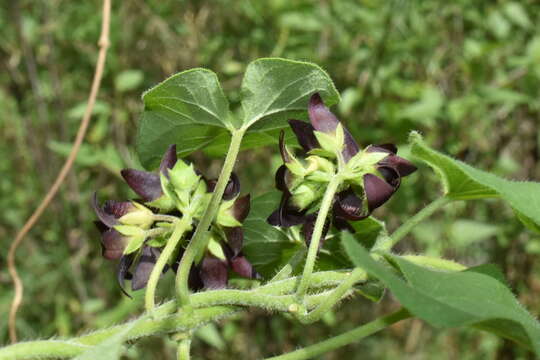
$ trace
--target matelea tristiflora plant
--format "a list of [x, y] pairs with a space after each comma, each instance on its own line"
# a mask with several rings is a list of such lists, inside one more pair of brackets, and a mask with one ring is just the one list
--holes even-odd
[[[104, 258], [118, 260], [117, 277], [123, 291], [124, 280], [131, 280], [131, 290], [145, 289], [145, 312], [134, 321], [71, 339], [19, 343], [0, 349], [0, 359], [95, 358], [120, 359], [125, 343], [145, 336], [170, 334], [178, 344], [178, 359], [190, 359], [191, 340], [200, 326], [230, 317], [253, 306], [268, 310], [271, 317], [287, 313], [304, 323], [316, 322], [343, 300], [354, 301], [354, 293], [377, 303], [387, 288], [402, 306], [399, 310], [337, 336], [318, 340], [312, 345], [271, 359], [309, 359], [363, 338], [407, 318], [419, 318], [436, 327], [474, 327], [512, 340], [540, 357], [540, 323], [520, 305], [495, 268], [483, 266], [469, 268], [454, 261], [415, 254], [396, 254], [391, 251], [414, 227], [440, 209], [457, 201], [495, 198], [507, 203], [531, 232], [540, 229], [540, 184], [536, 182], [513, 182], [480, 170], [431, 149], [417, 132], [410, 133], [410, 152], [416, 161], [430, 165], [442, 182], [442, 194], [391, 233], [385, 227], [384, 219], [373, 219], [372, 212], [390, 199], [400, 187], [416, 185], [401, 181], [417, 170], [416, 165], [397, 155], [397, 146], [390, 144], [360, 146], [329, 109], [340, 97], [328, 75], [315, 64], [267, 57], [248, 64], [242, 84], [241, 108], [232, 110], [215, 74], [207, 69], [192, 69], [172, 76], [143, 94], [144, 110], [140, 123], [137, 149], [143, 166], [160, 169], [155, 172], [127, 169], [121, 174], [139, 198], [128, 201], [107, 201], [101, 206], [95, 196], [93, 200]], [[283, 163], [275, 173], [277, 189], [251, 199], [249, 195], [240, 196], [240, 178], [232, 172], [239, 152], [256, 146], [278, 146]], [[209, 180], [186, 161], [177, 158], [199, 150], [226, 154], [218, 180]], [[156, 289], [161, 277], [175, 272], [175, 289], [163, 289], [171, 300], [156, 307]], [[289, 125], [298, 142], [286, 142]]]

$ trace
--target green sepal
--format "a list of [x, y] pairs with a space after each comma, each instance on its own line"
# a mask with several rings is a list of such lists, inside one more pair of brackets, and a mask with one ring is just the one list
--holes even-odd
[[138, 226], [142, 228], [147, 228], [151, 226], [154, 221], [154, 215], [151, 210], [147, 208], [143, 205], [135, 202], [131, 202], [136, 209], [131, 211], [130, 211], [118, 219], [119, 222], [124, 225], [129, 225]]
[[222, 260], [225, 260], [226, 258], [222, 248], [218, 241], [213, 238], [211, 238], [208, 244], [207, 248], [210, 253], [216, 257]]
[[320, 184], [312, 182], [305, 182], [294, 189], [291, 200], [294, 205], [301, 210], [305, 209], [311, 204], [318, 199], [322, 197], [323, 193]]
[[[320, 145], [321, 149], [325, 151], [327, 157], [335, 158], [337, 154], [341, 153], [343, 149], [343, 141], [339, 142], [341, 140], [337, 136], [330, 134], [317, 131], [314, 131], [314, 134]], [[312, 153], [315, 149], [310, 152]]]
[[143, 235], [139, 235], [130, 237], [129, 241], [123, 253], [125, 255], [132, 253], [140, 249], [143, 244], [146, 237], [142, 234]]
[[145, 231], [139, 227], [138, 226], [130, 225], [115, 225], [114, 228], [116, 230], [120, 233], [125, 236], [138, 236], [145, 233]]
[[158, 236], [148, 240], [146, 244], [149, 246], [153, 247], [160, 248], [166, 245], [168, 238], [162, 236]]
[[219, 208], [217, 217], [216, 218], [216, 223], [222, 226], [227, 227], [235, 227], [243, 225], [236, 219], [234, 217], [232, 210], [236, 198], [230, 200], [222, 202]]
[[164, 194], [160, 197], [150, 202], [144, 203], [148, 206], [159, 209], [162, 213], [166, 213], [174, 209], [175, 208], [175, 204], [173, 200], [168, 196]]
[[196, 173], [194, 169], [193, 164], [188, 165], [182, 161], [177, 161], [174, 167], [169, 170], [169, 176], [171, 184], [173, 185], [177, 193], [179, 192], [190, 192], [194, 190], [200, 178]]

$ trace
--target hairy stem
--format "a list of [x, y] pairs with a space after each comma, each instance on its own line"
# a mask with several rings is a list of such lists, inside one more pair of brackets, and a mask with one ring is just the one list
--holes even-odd
[[342, 180], [340, 176], [335, 175], [328, 184], [318, 214], [314, 227], [302, 276], [297, 292], [297, 296], [300, 302], [303, 298], [309, 285], [314, 266], [319, 248], [319, 245], [327, 217], [333, 202], [334, 196]]
[[314, 322], [318, 320], [342, 299], [345, 294], [359, 281], [364, 281], [368, 278], [366, 273], [363, 269], [357, 268], [348, 276], [348, 278], [344, 281], [330, 293], [320, 305], [306, 315], [299, 314], [298, 319], [303, 323], [310, 323]]
[[433, 201], [409, 219], [397, 229], [393, 233], [390, 237], [381, 238], [381, 240], [376, 242], [371, 252], [387, 252], [411, 231], [415, 226], [433, 214], [438, 210], [453, 200], [446, 197], [442, 197]]
[[180, 360], [190, 360], [190, 356], [191, 338], [187, 338], [179, 341], [177, 352], [177, 359]]
[[235, 164], [236, 159], [239, 152], [242, 139], [244, 134], [244, 130], [234, 130], [232, 133], [231, 143], [219, 177], [215, 187], [213, 195], [209, 203], [206, 208], [198, 226], [181, 259], [177, 273], [176, 284], [177, 295], [180, 306], [189, 304], [189, 295], [188, 280], [190, 270], [195, 258], [207, 244], [208, 238], [209, 228], [216, 214], [225, 189]]
[[145, 294], [145, 308], [148, 313], [152, 313], [155, 307], [155, 293], [157, 284], [165, 266], [173, 253], [184, 234], [191, 229], [191, 218], [185, 217], [175, 223], [173, 232], [166, 245], [159, 257], [149, 277]]
[[269, 358], [266, 360], [303, 360], [315, 358], [322, 354], [362, 339], [379, 331], [395, 323], [412, 316], [404, 309], [400, 309], [399, 311], [380, 318], [337, 336], [307, 347], [282, 355]]
[[[130, 327], [124, 340], [128, 341], [151, 335], [185, 331], [189, 331], [205, 324], [211, 321], [215, 321], [232, 315], [238, 312], [238, 308], [229, 306], [216, 306], [214, 307], [193, 310], [189, 317], [180, 312], [176, 314], [155, 319], [148, 318], [143, 320], [135, 320], [137, 324], [128, 323], [101, 330], [67, 341], [55, 341], [57, 340], [23, 342], [8, 346], [0, 349], [0, 360], [15, 360], [32, 359], [55, 358], [70, 358], [80, 354], [89, 349], [89, 346], [97, 345], [106, 340]], [[170, 310], [174, 311], [173, 306]]]

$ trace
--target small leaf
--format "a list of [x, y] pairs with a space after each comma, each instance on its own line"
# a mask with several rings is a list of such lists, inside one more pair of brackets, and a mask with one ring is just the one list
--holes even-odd
[[125, 70], [116, 76], [115, 81], [115, 85], [116, 89], [120, 92], [124, 92], [135, 89], [142, 83], [144, 76], [142, 71], [138, 70]]
[[492, 277], [481, 271], [477, 272], [472, 270], [452, 272], [433, 271], [413, 264], [397, 256], [391, 257], [406, 277], [407, 282], [401, 279], [388, 268], [374, 261], [366, 250], [348, 233], [344, 233], [342, 239], [344, 246], [353, 257], [356, 264], [364, 269], [372, 276], [383, 282], [392, 292], [397, 299], [414, 315], [437, 327], [471, 326], [492, 332], [498, 335], [515, 341], [534, 350], [540, 356], [540, 324], [519, 304], [510, 290], [498, 279]]
[[487, 198], [500, 198], [508, 202], [511, 207], [516, 211], [521, 219], [540, 225], [540, 183], [536, 182], [513, 181], [504, 179], [494, 175], [474, 168], [460, 161], [440, 153], [428, 147], [417, 132], [412, 132], [410, 138], [411, 146], [411, 153], [431, 166], [437, 173], [442, 180], [445, 194], [449, 198], [457, 200], [465, 200]]

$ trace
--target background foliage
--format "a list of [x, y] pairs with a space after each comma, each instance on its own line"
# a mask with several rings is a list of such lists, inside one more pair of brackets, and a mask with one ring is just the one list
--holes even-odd
[[[103, 197], [120, 199], [130, 195], [119, 176], [120, 168], [140, 166], [134, 152], [136, 129], [142, 108], [141, 93], [173, 73], [197, 66], [210, 68], [218, 74], [233, 108], [238, 104], [241, 76], [248, 62], [262, 56], [278, 56], [315, 62], [327, 70], [342, 94], [342, 101], [335, 109], [356, 138], [365, 145], [380, 142], [405, 143], [408, 132], [417, 128], [431, 145], [477, 167], [516, 179], [540, 179], [539, 81], [540, 64], [540, 5], [533, 1], [396, 1], [390, 2], [341, 0], [337, 1], [156, 1], [134, 0], [114, 3], [110, 49], [104, 81], [90, 131], [73, 171], [56, 200], [19, 250], [18, 264], [26, 287], [25, 302], [18, 321], [22, 338], [66, 336], [122, 320], [142, 309], [140, 300], [123, 299], [114, 281], [114, 265], [102, 260], [89, 204], [90, 194], [98, 188]], [[83, 110], [95, 61], [100, 21], [100, 0], [82, 3], [57, 0], [42, 2], [22, 0], [0, 6], [0, 209], [0, 242], [4, 250], [49, 186], [69, 149]], [[513, 218], [512, 209], [496, 201], [457, 203], [415, 229], [414, 234], [400, 244], [400, 251], [443, 255], [471, 266], [489, 262], [500, 265], [521, 302], [538, 315], [540, 237]], [[355, 299], [321, 323], [306, 328], [282, 317], [268, 317], [261, 312], [201, 330], [194, 346], [196, 357], [217, 359], [254, 358], [284, 352], [343, 331], [396, 307], [388, 295], [376, 308], [362, 298]], [[330, 354], [327, 358], [392, 358], [429, 359], [434, 351], [442, 358], [485, 359], [524, 359], [530, 356], [511, 343], [486, 334], [467, 330], [437, 331], [417, 320], [393, 326], [391, 330]], [[440, 191], [430, 170], [425, 167], [407, 180], [390, 203], [375, 213], [393, 229]], [[276, 169], [280, 160], [275, 146], [243, 153], [237, 167], [245, 190], [258, 195], [274, 185], [267, 168]], [[168, 339], [149, 339], [132, 351], [127, 358], [174, 358]], [[0, 310], [6, 315], [12, 293], [3, 251], [0, 257]], [[194, 153], [190, 158], [211, 176], [219, 169], [220, 161], [206, 157], [214, 153]], [[7, 342], [6, 316], [0, 322], [0, 342]], [[407, 156], [408, 149], [402, 145], [399, 152]], [[169, 291], [164, 281], [161, 291]]]

